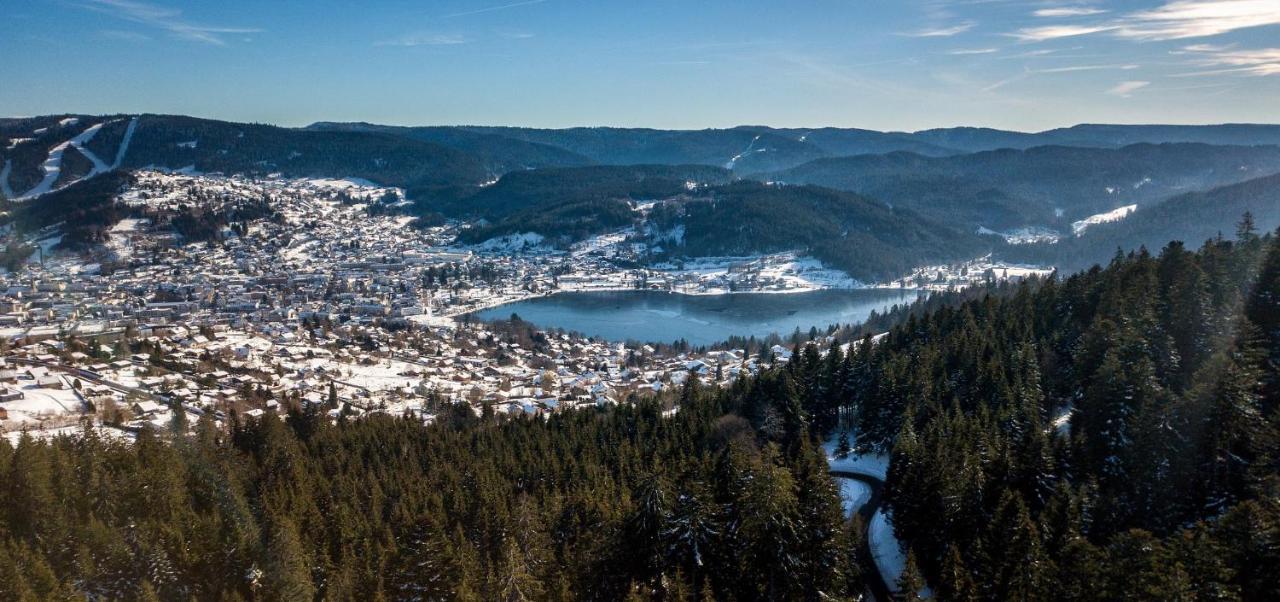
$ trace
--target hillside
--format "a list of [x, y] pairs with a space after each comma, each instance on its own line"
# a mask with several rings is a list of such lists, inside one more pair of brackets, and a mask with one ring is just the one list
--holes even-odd
[[456, 186], [477, 185], [492, 176], [481, 160], [467, 153], [432, 143], [379, 133], [310, 131], [255, 124], [242, 124], [186, 117], [145, 115], [141, 117], [123, 166], [130, 169], [157, 165], [177, 170], [189, 166], [201, 172], [280, 173], [290, 176], [358, 177], [393, 186]]
[[503, 167], [487, 163], [481, 156], [434, 143], [381, 133], [357, 131], [312, 131], [253, 124], [242, 124], [180, 116], [145, 115], [96, 117], [72, 116], [0, 121], [0, 158], [5, 166], [0, 191], [13, 198], [40, 196], [79, 180], [117, 169], [155, 168], [255, 175], [274, 173], [295, 177], [357, 177], [392, 186], [413, 187], [424, 191], [474, 187], [494, 177]]
[[[966, 199], [992, 189], [1012, 199], [990, 217], [1005, 223], [1062, 227], [1072, 221], [1128, 204], [1145, 205], [1181, 192], [1204, 189], [1280, 172], [1280, 146], [1216, 146], [1181, 143], [1175, 144], [1138, 144], [1115, 149], [1045, 146], [1022, 150], [1007, 149], [944, 157], [928, 157], [907, 153], [822, 159], [784, 171], [755, 176], [795, 184], [814, 184], [872, 195], [891, 203], [916, 208], [932, 207], [957, 220], [973, 212], [964, 206]], [[1062, 214], [1050, 224], [1044, 221], [1047, 211]], [[955, 191], [960, 191], [955, 203], [948, 202]]]
[[639, 217], [633, 210], [632, 202], [662, 199], [688, 193], [691, 187], [728, 182], [732, 176], [728, 171], [716, 167], [698, 166], [637, 165], [633, 166], [600, 166], [522, 171], [509, 173], [493, 184], [461, 198], [439, 203], [420, 203], [424, 208], [455, 216], [484, 219], [487, 223], [463, 232], [463, 241], [478, 242], [497, 236], [528, 232], [536, 233], [561, 244], [567, 244], [595, 234], [629, 225]]
[[1280, 226], [1280, 173], [1205, 191], [1177, 195], [1154, 205], [1140, 206], [1136, 212], [1123, 220], [1091, 226], [1081, 236], [1065, 238], [1056, 244], [1009, 247], [1001, 253], [1010, 260], [1055, 265], [1068, 272], [1086, 268], [1095, 263], [1105, 263], [1120, 249], [1132, 250], [1144, 246], [1150, 249], [1157, 249], [1169, 240], [1179, 240], [1192, 247], [1220, 235], [1233, 236], [1245, 212], [1252, 214], [1255, 230], [1261, 232], [1271, 231]]
[[436, 144], [476, 155], [492, 173], [501, 174], [517, 170], [557, 167], [585, 166], [594, 163], [592, 159], [574, 152], [550, 145], [526, 141], [515, 138], [474, 131], [466, 128], [441, 126], [409, 127], [386, 126], [363, 123], [320, 122], [310, 125], [305, 129], [320, 131], [343, 131], [388, 134]]
[[742, 182], [701, 190], [689, 200], [661, 204], [654, 208], [648, 226], [669, 257], [740, 256], [800, 249], [866, 282], [894, 278], [919, 265], [974, 257], [991, 250], [992, 240], [954, 229], [909, 210], [891, 208], [878, 201], [855, 194], [812, 186], [770, 186], [752, 182]]
[[499, 135], [508, 138], [559, 147], [603, 164], [695, 164], [719, 166], [744, 172], [781, 169], [827, 155], [822, 149], [795, 139], [768, 131], [757, 131], [745, 128], [694, 130], [663, 130], [636, 128], [572, 128], [555, 130], [508, 127], [467, 127], [472, 131]]
[[[802, 407], [814, 425], [843, 423], [854, 429], [853, 447], [889, 456], [884, 498], [894, 534], [905, 543], [912, 563], [902, 581], [910, 591], [927, 583], [941, 600], [1077, 600], [1270, 599], [1280, 588], [1276, 572], [1280, 510], [1276, 455], [1280, 448], [1280, 363], [1280, 240], [1254, 235], [1214, 241], [1197, 251], [1179, 244], [1160, 245], [1164, 251], [1121, 256], [1106, 267], [1021, 288], [1012, 295], [991, 295], [907, 319], [873, 343], [869, 337], [848, 356], [803, 352], [785, 370], [797, 393], [788, 402]], [[765, 424], [771, 407], [768, 397], [744, 395], [745, 414]]]

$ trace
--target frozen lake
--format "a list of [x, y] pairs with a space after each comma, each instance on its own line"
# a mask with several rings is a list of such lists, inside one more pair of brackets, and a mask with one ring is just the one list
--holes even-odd
[[722, 341], [733, 335], [764, 337], [771, 333], [788, 336], [797, 328], [806, 332], [812, 327], [823, 329], [829, 325], [862, 322], [873, 310], [881, 312], [894, 305], [913, 302], [919, 293], [913, 290], [887, 289], [857, 289], [778, 294], [683, 295], [649, 291], [596, 292], [569, 292], [503, 305], [479, 312], [475, 316], [485, 320], [509, 318], [513, 313], [543, 328], [560, 328], [607, 339], [666, 343], [683, 339], [694, 345], [704, 345]]

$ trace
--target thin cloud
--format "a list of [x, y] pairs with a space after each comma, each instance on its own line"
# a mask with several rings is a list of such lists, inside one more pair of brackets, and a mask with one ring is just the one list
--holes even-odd
[[1102, 65], [1083, 65], [1051, 68], [1036, 70], [1033, 73], [1042, 73], [1046, 74], [1078, 72], [1083, 71], [1110, 70], [1132, 70], [1141, 67], [1135, 64], [1104, 64]]
[[125, 20], [162, 30], [179, 39], [221, 46], [226, 44], [222, 36], [226, 34], [244, 34], [261, 33], [263, 29], [255, 28], [212, 26], [192, 23], [183, 19], [181, 10], [130, 0], [87, 0], [79, 6]]
[[[1275, 0], [1171, 0], [1153, 9], [1132, 12], [1120, 17], [1083, 24], [1062, 24], [1021, 29], [1009, 35], [1024, 41], [1035, 42], [1104, 32], [1115, 37], [1141, 41], [1160, 41], [1215, 36], [1238, 30], [1280, 24], [1280, 3]], [[1079, 16], [1095, 14], [1082, 11], [1091, 9], [1052, 8], [1035, 11], [1036, 16]]]
[[465, 11], [444, 15], [443, 18], [455, 18], [504, 10], [517, 7], [533, 5], [545, 3], [548, 0], [526, 0], [502, 5], [493, 6], [467, 11]]
[[989, 54], [998, 52], [999, 48], [974, 48], [972, 49], [956, 49], [948, 51], [946, 54], [956, 56], [976, 55]]
[[389, 40], [378, 42], [374, 45], [381, 46], [413, 47], [424, 46], [445, 46], [466, 44], [468, 40], [463, 36], [459, 34], [424, 33], [412, 33]]
[[1023, 41], [1036, 42], [1073, 37], [1115, 30], [1120, 27], [1112, 25], [1054, 25], [1038, 27], [1024, 28], [1013, 33], [1008, 34]]
[[948, 27], [929, 28], [908, 32], [900, 33], [899, 35], [910, 37], [951, 37], [971, 30], [976, 24], [973, 22], [967, 22]]
[[1166, 40], [1213, 36], [1241, 29], [1280, 24], [1280, 4], [1274, 0], [1173, 0], [1155, 9], [1136, 12], [1127, 16], [1115, 35], [1122, 37], [1143, 40]]
[[983, 88], [982, 92], [992, 92], [1009, 84], [1024, 80], [1039, 75], [1046, 75], [1103, 70], [1132, 70], [1140, 68], [1140, 65], [1132, 64], [1091, 64], [1039, 69], [1026, 69], [1022, 72], [996, 82]]
[[1149, 85], [1149, 81], [1130, 80], [1121, 82], [1105, 92], [1107, 94], [1124, 98], [1128, 98], [1136, 91]]
[[1280, 75], [1280, 48], [1244, 49], [1206, 45], [1193, 45], [1182, 48], [1182, 52], [1191, 54], [1195, 57], [1191, 64], [1208, 69], [1178, 75], [1185, 76], [1232, 74], [1248, 76], [1263, 76]]
[[1039, 9], [1033, 12], [1033, 15], [1039, 17], [1065, 17], [1088, 16], [1107, 13], [1107, 10], [1088, 7], [1062, 7], [1056, 8]]

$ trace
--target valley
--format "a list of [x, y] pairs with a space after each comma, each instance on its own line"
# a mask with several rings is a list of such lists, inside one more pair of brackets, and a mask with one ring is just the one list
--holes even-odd
[[[1073, 272], [1110, 259], [1108, 274], [1154, 261], [1144, 244], [1172, 263], [1206, 239], [1194, 262], [1251, 265], [1280, 220], [1278, 147], [1142, 141], [1128, 146], [1003, 148], [969, 153], [895, 133], [869, 137], [882, 154], [830, 157], [831, 149], [858, 149], [865, 131], [592, 132], [319, 125], [301, 130], [151, 115], [0, 120], [5, 165], [0, 184], [22, 192], [4, 200], [0, 316], [0, 432], [17, 449], [79, 437], [131, 447], [148, 447], [158, 432], [176, 440], [290, 424], [319, 429], [399, 428], [436, 434], [477, 424], [554, 426], [581, 416], [626, 416], [706, 430], [699, 443], [729, 458], [743, 444], [800, 464], [812, 506], [837, 502], [847, 560], [867, 598], [879, 599], [955, 586], [933, 557], [917, 565], [916, 552], [930, 549], [917, 500], [929, 501], [901, 471], [926, 469], [894, 459], [914, 449], [890, 443], [898, 429], [910, 429], [905, 406], [943, 421], [930, 388], [996, 386], [971, 375], [939, 376], [942, 349], [911, 347], [962, 322], [970, 337], [988, 337], [995, 303], [1027, 315], [1059, 294], [1073, 311], [1117, 311], [1087, 291], [1121, 284], [1077, 284], [1099, 271]], [[1054, 389], [1048, 424], [1002, 405], [1002, 417], [1017, 414], [1019, 445], [1066, 450], [1077, 429], [1095, 428], [1064, 391]], [[1176, 310], [1227, 315], [1244, 275], [1214, 267], [1212, 284], [1181, 284], [1184, 266], [1157, 271], [1165, 298], [1175, 286], [1201, 286], [1203, 305]], [[1015, 328], [1066, 339], [1079, 326], [1036, 323]], [[1019, 346], [1013, 354], [1020, 388], [1039, 377]], [[1205, 365], [1197, 346], [1179, 334], [1177, 356]], [[1056, 371], [1077, 348], [1067, 345], [1045, 364]], [[1176, 389], [1181, 363], [1160, 372]], [[1014, 434], [995, 438], [1007, 456]], [[1218, 234], [1235, 231], [1241, 251]], [[807, 430], [827, 437], [819, 451]], [[973, 358], [956, 342], [945, 351]], [[1179, 319], [1159, 313], [1172, 332]], [[1066, 321], [1056, 308], [1040, 317]]]

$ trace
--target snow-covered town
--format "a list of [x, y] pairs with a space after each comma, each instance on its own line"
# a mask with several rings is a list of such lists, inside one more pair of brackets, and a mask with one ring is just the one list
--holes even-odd
[[[476, 411], [539, 413], [588, 404], [606, 404], [680, 385], [692, 374], [708, 382], [727, 381], [759, 368], [759, 359], [736, 349], [693, 354], [538, 331], [528, 324], [492, 326], [462, 319], [477, 310], [561, 291], [656, 289], [685, 294], [802, 291], [865, 286], [817, 261], [792, 254], [702, 260], [635, 268], [636, 247], [624, 232], [595, 237], [562, 251], [542, 245], [537, 236], [506, 237], [467, 247], [453, 244], [460, 222], [425, 228], [391, 210], [405, 202], [403, 191], [357, 180], [258, 178], [143, 171], [119, 198], [133, 216], [118, 221], [88, 253], [59, 249], [62, 233], [55, 224], [32, 239], [34, 253], [19, 270], [0, 277], [0, 337], [6, 350], [0, 377], [0, 427], [13, 437], [24, 430], [52, 434], [78, 428], [83, 418], [125, 436], [148, 423], [156, 427], [193, 423], [207, 413], [224, 422], [231, 414], [254, 415], [288, 406], [314, 406], [336, 417], [378, 412], [414, 415], [427, 422], [451, 404], [467, 403]], [[938, 289], [1034, 273], [993, 274], [1000, 266], [977, 264], [923, 269], [893, 285]], [[189, 242], [174, 230], [173, 217], [194, 207], [238, 216], [205, 242]], [[779, 346], [771, 355], [784, 358], [789, 350]]]

